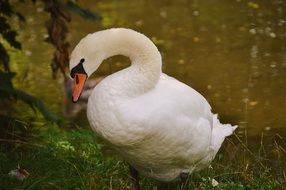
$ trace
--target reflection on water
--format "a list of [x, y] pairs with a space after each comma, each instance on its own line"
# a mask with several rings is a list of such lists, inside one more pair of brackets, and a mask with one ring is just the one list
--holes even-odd
[[[74, 15], [70, 28], [70, 35], [71, 47], [74, 47], [79, 40], [88, 33], [111, 27], [130, 27], [147, 35], [155, 42], [163, 56], [163, 68], [164, 72], [188, 84], [203, 94], [213, 107], [213, 111], [219, 113], [222, 120], [240, 125], [240, 130], [246, 128], [249, 134], [259, 134], [263, 131], [276, 131], [285, 132], [286, 126], [286, 45], [286, 1], [279, 0], [254, 2], [241, 0], [232, 1], [224, 0], [219, 2], [215, 1], [182, 0], [174, 1], [160, 1], [140, 0], [135, 2], [130, 0], [122, 1], [96, 1], [88, 0], [82, 6], [87, 7], [103, 16], [103, 21], [99, 23], [86, 21]], [[49, 45], [43, 42], [43, 37], [46, 33], [43, 22], [48, 18], [42, 14], [41, 5], [37, 4], [27, 15], [27, 22], [20, 38], [28, 43], [23, 44], [28, 58], [25, 64], [16, 69], [19, 74], [18, 85], [43, 99], [52, 106], [53, 110], [58, 112], [62, 109], [60, 105], [63, 101], [61, 85], [52, 80], [49, 64], [53, 50]], [[97, 74], [107, 75], [124, 67], [128, 62], [116, 58], [106, 61], [111, 64], [103, 64]], [[27, 73], [23, 82], [23, 73]]]

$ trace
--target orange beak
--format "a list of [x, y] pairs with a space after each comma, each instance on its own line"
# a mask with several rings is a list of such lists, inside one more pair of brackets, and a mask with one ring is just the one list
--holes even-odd
[[85, 82], [87, 78], [87, 75], [85, 74], [79, 73], [75, 73], [74, 80], [74, 87], [72, 96], [72, 100], [74, 103], [77, 102], [81, 94], [84, 87]]

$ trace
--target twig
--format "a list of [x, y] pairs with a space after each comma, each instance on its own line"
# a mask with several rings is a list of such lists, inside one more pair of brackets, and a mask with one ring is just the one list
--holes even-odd
[[245, 145], [239, 137], [235, 134], [234, 135], [245, 149], [251, 156], [253, 156], [254, 159], [258, 161], [258, 162], [261, 166], [262, 167], [265, 169], [266, 167], [261, 161], [257, 159], [254, 153], [252, 152], [251, 151], [247, 146], [248, 145]]
[[245, 173], [243, 172], [232, 172], [230, 173], [224, 173], [217, 175], [212, 178], [214, 178], [227, 175], [241, 174]]
[[31, 143], [17, 140], [5, 139], [0, 139], [0, 142], [12, 143], [19, 144], [29, 145], [39, 147], [45, 147], [43, 145]]

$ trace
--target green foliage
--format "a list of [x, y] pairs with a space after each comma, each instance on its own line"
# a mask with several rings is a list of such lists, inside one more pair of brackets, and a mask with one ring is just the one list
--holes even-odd
[[[23, 18], [20, 13], [18, 13], [14, 12], [8, 0], [4, 0], [0, 2], [0, 33], [3, 39], [7, 42], [13, 47], [17, 49], [21, 49], [21, 44], [17, 41], [16, 40], [16, 35], [17, 35], [16, 31], [11, 29], [11, 27], [8, 22], [8, 18], [14, 15], [16, 15], [21, 18]], [[1, 56], [0, 63], [0, 68], [1, 70], [1, 65], [5, 72], [10, 72], [9, 63], [9, 57], [7, 52], [5, 48], [1, 42], [0, 44], [0, 58]]]
[[[9, 57], [5, 49], [1, 43], [0, 46], [0, 55], [1, 59], [0, 60], [0, 64], [3, 66], [4, 70], [9, 72], [10, 71], [9, 64]], [[0, 24], [1, 26], [1, 22]]]
[[8, 0], [5, 0], [0, 3], [0, 13], [2, 13], [0, 16], [0, 32], [3, 38], [13, 47], [17, 49], [21, 49], [21, 45], [16, 39], [17, 33], [14, 29], [13, 31], [7, 21], [7, 17], [10, 17], [14, 15], [19, 16], [17, 17], [22, 19], [20, 20], [24, 20], [22, 15], [20, 13], [16, 12], [13, 11], [13, 9]]
[[[20, 100], [28, 104], [34, 111], [39, 110], [47, 120], [57, 122], [59, 119], [47, 109], [41, 100], [20, 90], [13, 87], [12, 80], [16, 73], [11, 72], [9, 64], [10, 62], [9, 55], [7, 49], [8, 46], [16, 49], [21, 50], [21, 43], [16, 39], [17, 33], [8, 22], [11, 17], [16, 17], [21, 21], [25, 20], [22, 14], [14, 11], [12, 4], [9, 0], [2, 0], [0, 3], [0, 58], [0, 107], [5, 107], [8, 109], [4, 112], [0, 112], [1, 118], [9, 118], [13, 103], [16, 100]], [[59, 68], [65, 77], [65, 70], [68, 64], [69, 55], [68, 54], [68, 49], [69, 44], [65, 40], [68, 30], [66, 22], [70, 22], [70, 16], [68, 10], [90, 20], [101, 20], [100, 16], [82, 8], [70, 1], [65, 2], [58, 0], [42, 0], [45, 6], [45, 11], [49, 12], [51, 17], [46, 23], [49, 36], [46, 40], [55, 46], [56, 51], [52, 60], [52, 65], [53, 75]], [[25, 1], [23, 0], [20, 2], [25, 3]], [[36, 0], [33, 1], [35, 4]]]
[[[34, 111], [39, 110], [47, 120], [55, 122], [60, 120], [46, 108], [42, 101], [35, 97], [26, 93], [26, 92], [16, 89], [13, 86], [12, 80], [16, 73], [11, 72], [9, 65], [9, 56], [7, 51], [6, 46], [10, 45], [10, 46], [19, 50], [21, 49], [21, 43], [16, 40], [17, 32], [11, 28], [10, 24], [8, 23], [8, 19], [13, 16], [17, 16], [20, 20], [24, 21], [24, 17], [19, 13], [14, 11], [13, 8], [8, 0], [0, 1], [0, 32], [2, 41], [0, 41], [0, 90], [0, 107], [6, 107], [7, 111], [5, 112], [0, 112], [1, 118], [10, 118], [4, 115], [9, 115], [10, 110], [7, 109], [12, 109], [12, 106], [7, 107], [8, 104], [12, 105], [14, 100], [20, 100], [28, 104]], [[5, 46], [2, 42], [6, 42]]]
[[[44, 134], [42, 138], [46, 140], [34, 145], [33, 144], [24, 151], [20, 147], [8, 154], [1, 148], [0, 157], [1, 160], [0, 165], [0, 184], [6, 189], [12, 189], [16, 188], [27, 189], [106, 189], [106, 184], [111, 185], [114, 187], [122, 187], [128, 184], [127, 167], [120, 161], [115, 158], [106, 157], [102, 153], [102, 146], [96, 143], [91, 131], [84, 130], [72, 131], [67, 133], [62, 131], [51, 130], [48, 134]], [[31, 175], [22, 183], [17, 182], [17, 180], [10, 178], [7, 174], [10, 170], [16, 168], [18, 163], [26, 168]], [[109, 179], [112, 175], [114, 179]]]
[[[10, 2], [8, 1], [10, 0], [2, 0], [0, 3], [0, 11], [2, 15], [10, 17], [14, 15], [15, 16], [16, 16], [22, 21], [24, 21], [25, 20], [22, 14], [18, 12], [16, 12], [14, 11], [12, 6]], [[24, 0], [20, 0], [18, 1], [22, 1]]]
[[[30, 142], [24, 142], [27, 144], [21, 144], [21, 142], [9, 153], [2, 147], [0, 150], [0, 183], [4, 189], [68, 189], [100, 190], [107, 189], [121, 190], [130, 189], [129, 171], [127, 165], [119, 158], [113, 155], [111, 150], [101, 144], [99, 139], [96, 138], [91, 130], [81, 129], [66, 131], [51, 126], [45, 131], [41, 131], [38, 135], [41, 140]], [[197, 189], [206, 190], [210, 189], [219, 190], [240, 190], [253, 189], [272, 190], [281, 189], [282, 185], [278, 182], [274, 172], [270, 172], [267, 168], [260, 167], [260, 171], [255, 171], [250, 164], [244, 165], [242, 160], [244, 156], [242, 152], [238, 153], [237, 160], [233, 160], [233, 154], [228, 154], [225, 148], [213, 162], [211, 167], [191, 175], [189, 189]], [[160, 183], [146, 177], [140, 176], [141, 184], [142, 189], [151, 189], [156, 186], [158, 190], [171, 190], [180, 189], [179, 182], [167, 183]], [[22, 183], [8, 176], [9, 171], [16, 168], [18, 164], [26, 169], [31, 174]], [[219, 183], [214, 187], [213, 179]]]
[[53, 113], [48, 110], [41, 100], [31, 95], [30, 95], [23, 91], [16, 89], [3, 85], [4, 86], [0, 86], [0, 91], [3, 93], [7, 94], [16, 98], [17, 99], [22, 101], [26, 103], [36, 112], [36, 109], [39, 110], [48, 121], [57, 122], [59, 121], [59, 118], [53, 114]]

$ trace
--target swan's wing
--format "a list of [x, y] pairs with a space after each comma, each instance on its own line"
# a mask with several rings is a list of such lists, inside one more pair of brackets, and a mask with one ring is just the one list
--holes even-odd
[[202, 117], [208, 120], [212, 123], [212, 117], [211, 108], [209, 104], [205, 98], [199, 93], [195, 90], [187, 85], [177, 80], [176, 79], [165, 74], [161, 74], [160, 80], [155, 90], [154, 89], [154, 94], [158, 93], [161, 94], [160, 92], [164, 92], [166, 97], [165, 98], [175, 103], [176, 107], [182, 112], [189, 117], [196, 120]]
[[[183, 117], [193, 122], [197, 122], [201, 119], [207, 119], [210, 123], [212, 128], [212, 123], [213, 115], [211, 112], [211, 107], [203, 96], [196, 91], [190, 87], [179, 81], [165, 74], [162, 74], [158, 83], [154, 89], [138, 97], [128, 100], [124, 102], [125, 112], [128, 116], [128, 120], [124, 119], [126, 121], [130, 121], [138, 119], [144, 121], [145, 124], [149, 117], [149, 122], [157, 121], [158, 122], [162, 121], [171, 120], [168, 122], [174, 121]], [[178, 124], [173, 127], [180, 127]]]
[[[187, 162], [195, 162], [205, 156], [210, 145], [212, 129], [212, 115], [209, 104], [207, 102], [200, 94], [193, 89], [177, 80], [166, 75], [163, 73], [155, 89], [141, 96], [125, 101], [122, 104], [118, 113], [118, 120], [122, 121], [122, 124], [125, 128], [125, 132], [128, 131], [128, 138], [136, 144], [137, 142], [141, 149], [148, 150], [153, 155], [164, 158], [170, 162], [171, 158], [175, 161], [178, 160], [183, 164]], [[194, 158], [189, 158], [191, 154]]]

